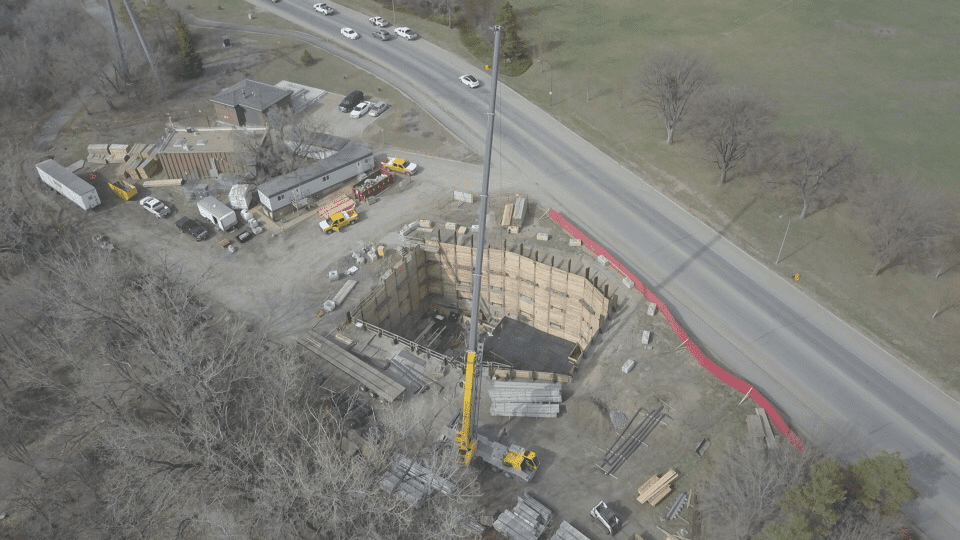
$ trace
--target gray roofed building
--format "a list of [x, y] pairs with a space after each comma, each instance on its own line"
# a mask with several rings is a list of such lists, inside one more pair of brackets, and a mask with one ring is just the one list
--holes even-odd
[[349, 141], [337, 152], [308, 166], [267, 181], [258, 187], [259, 201], [272, 213], [291, 204], [296, 200], [318, 195], [348, 180], [354, 179], [359, 175], [369, 172], [375, 165], [372, 150], [355, 142]]
[[217, 95], [210, 99], [215, 105], [218, 121], [240, 126], [249, 125], [266, 125], [268, 111], [272, 108], [286, 108], [292, 106], [291, 98], [293, 91], [248, 79], [244, 80], [222, 90]]

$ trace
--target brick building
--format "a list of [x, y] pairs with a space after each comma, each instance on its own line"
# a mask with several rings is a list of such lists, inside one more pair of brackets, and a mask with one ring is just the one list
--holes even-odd
[[214, 103], [218, 122], [239, 126], [267, 126], [267, 115], [270, 110], [281, 108], [288, 108], [292, 106], [292, 91], [248, 79], [244, 80], [224, 89], [210, 100]]

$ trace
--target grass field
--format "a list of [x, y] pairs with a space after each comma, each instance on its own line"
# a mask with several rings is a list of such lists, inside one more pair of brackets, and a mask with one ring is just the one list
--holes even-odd
[[[796, 283], [841, 316], [894, 348], [914, 367], [946, 386], [956, 396], [960, 396], [960, 379], [956, 351], [960, 349], [960, 305], [930, 319], [943, 298], [960, 298], [960, 266], [935, 281], [929, 275], [897, 266], [871, 278], [872, 262], [861, 226], [846, 204], [818, 211], [803, 222], [792, 222], [780, 265], [774, 265], [789, 217], [798, 214], [801, 206], [785, 192], [764, 192], [753, 178], [738, 177], [735, 168], [732, 182], [719, 189], [717, 172], [679, 127], [674, 145], [667, 147], [662, 122], [637, 104], [629, 79], [648, 54], [659, 48], [689, 47], [711, 57], [725, 82], [763, 90], [779, 105], [778, 128], [792, 133], [807, 126], [836, 128], [850, 142], [859, 142], [870, 159], [881, 168], [960, 191], [960, 153], [955, 149], [960, 129], [960, 62], [954, 55], [960, 31], [960, 4], [931, 0], [906, 3], [890, 0], [836, 2], [823, 0], [761, 1], [676, 0], [641, 4], [624, 0], [603, 0], [586, 4], [572, 1], [513, 0], [538, 63], [524, 75], [504, 81], [548, 111], [788, 279], [797, 272], [803, 277]], [[455, 29], [398, 13], [397, 23], [413, 27], [427, 39], [467, 58]], [[213, 19], [226, 12], [247, 13], [242, 1], [218, 0], [194, 0], [192, 14]], [[256, 78], [297, 80], [287, 62], [270, 62]], [[342, 1], [362, 13], [391, 15], [372, 0]], [[342, 64], [325, 57], [323, 80], [340, 83], [326, 73]], [[274, 19], [260, 13], [258, 25]], [[483, 60], [471, 59], [482, 70]]]

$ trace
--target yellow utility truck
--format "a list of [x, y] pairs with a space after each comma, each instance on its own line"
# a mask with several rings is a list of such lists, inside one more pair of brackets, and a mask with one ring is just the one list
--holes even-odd
[[359, 217], [358, 213], [352, 209], [348, 209], [343, 211], [332, 214], [329, 218], [320, 221], [319, 226], [326, 234], [332, 234], [333, 232], [337, 232], [357, 221]]

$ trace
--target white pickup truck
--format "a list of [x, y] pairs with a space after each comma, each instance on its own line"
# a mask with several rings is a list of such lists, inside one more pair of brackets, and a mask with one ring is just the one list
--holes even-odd
[[369, 18], [369, 22], [374, 25], [383, 28], [389, 26], [390, 23], [378, 15], [373, 17]]

